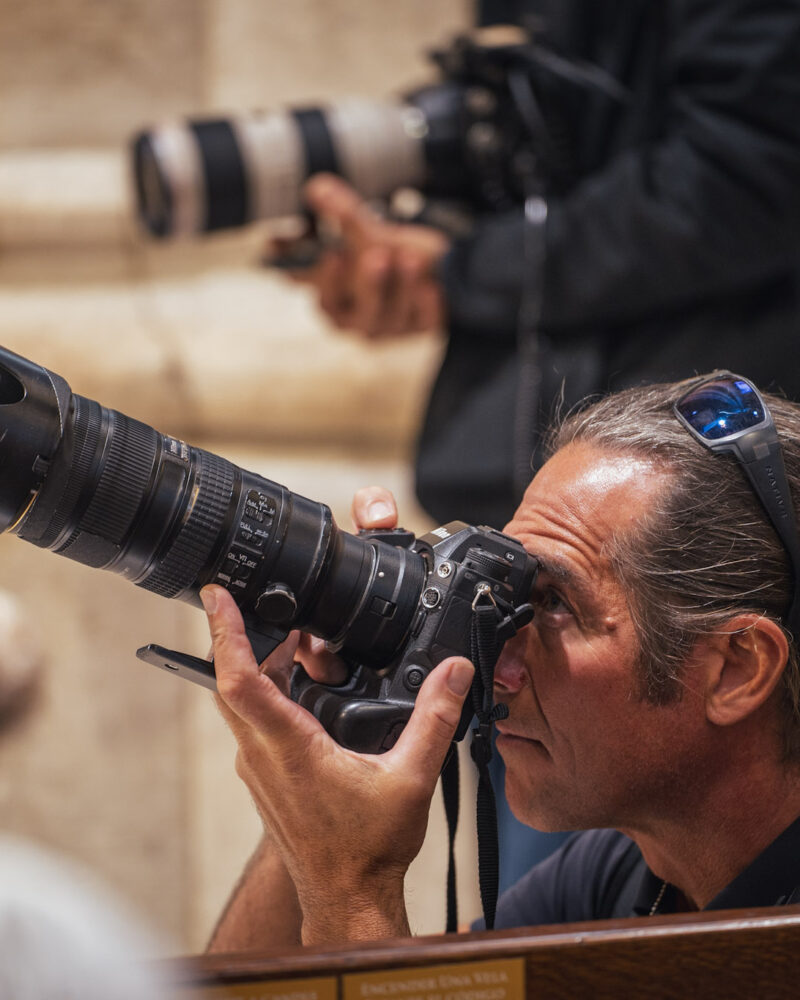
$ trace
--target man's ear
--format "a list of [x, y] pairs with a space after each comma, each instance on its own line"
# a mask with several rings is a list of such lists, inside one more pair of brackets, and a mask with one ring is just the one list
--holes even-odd
[[740, 614], [731, 619], [718, 629], [709, 641], [709, 654], [706, 660], [706, 684], [705, 703], [708, 720], [717, 725], [731, 725], [752, 714], [767, 701], [781, 679], [788, 657], [788, 643], [783, 631], [776, 622], [758, 614]]

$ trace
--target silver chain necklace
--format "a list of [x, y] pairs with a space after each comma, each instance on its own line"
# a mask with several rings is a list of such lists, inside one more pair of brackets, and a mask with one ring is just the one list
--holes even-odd
[[663, 880], [660, 889], [654, 902], [653, 903], [648, 915], [652, 916], [656, 914], [664, 896], [668, 884], [666, 880]]

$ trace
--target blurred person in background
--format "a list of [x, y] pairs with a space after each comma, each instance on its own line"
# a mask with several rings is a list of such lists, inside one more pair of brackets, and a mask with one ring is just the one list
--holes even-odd
[[537, 191], [515, 211], [477, 217], [470, 233], [455, 240], [435, 228], [382, 221], [340, 178], [318, 175], [306, 186], [307, 201], [317, 215], [334, 223], [342, 239], [305, 278], [315, 288], [320, 306], [337, 326], [373, 338], [403, 336], [435, 327], [448, 330], [447, 354], [432, 393], [420, 440], [417, 474], [418, 496], [431, 517], [501, 525], [510, 517], [530, 477], [532, 453], [539, 465], [539, 435], [557, 403], [567, 408], [589, 395], [725, 366], [746, 372], [761, 385], [798, 395], [800, 376], [787, 364], [792, 335], [800, 329], [800, 185], [800, 3], [742, 0], [613, 3], [595, 0], [497, 0], [482, 5], [481, 21], [507, 20], [529, 27], [535, 45], [578, 65], [597, 67], [628, 96], [610, 102], [591, 89], [563, 94], [573, 130], [575, 177], [536, 178]]
[[[20, 837], [0, 833], [0, 997], [9, 1000], [54, 1000], [70, 996], [88, 1000], [167, 1000], [169, 993], [149, 959], [164, 951], [115, 895], [82, 867]], [[13, 727], [22, 726], [40, 694], [44, 657], [34, 623], [13, 595], [0, 591], [0, 743]]]

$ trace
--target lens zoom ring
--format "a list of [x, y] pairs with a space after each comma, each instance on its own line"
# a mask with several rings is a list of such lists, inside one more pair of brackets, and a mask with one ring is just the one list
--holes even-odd
[[79, 497], [86, 485], [94, 459], [101, 423], [101, 407], [97, 402], [81, 397], [75, 396], [74, 448], [67, 482], [52, 518], [37, 544], [46, 548], [52, 546], [70, 520]]
[[165, 557], [150, 575], [139, 586], [165, 597], [173, 597], [192, 584], [207, 561], [210, 553], [219, 536], [220, 527], [230, 506], [234, 482], [234, 465], [208, 452], [197, 451], [197, 497], [189, 517], [182, 527]]
[[78, 527], [62, 550], [62, 554], [66, 554], [66, 549], [85, 532], [102, 537], [117, 546], [123, 541], [140, 506], [152, 474], [156, 452], [158, 436], [154, 429], [114, 411], [109, 411], [109, 418], [112, 422], [109, 437], [109, 448], [97, 488]]

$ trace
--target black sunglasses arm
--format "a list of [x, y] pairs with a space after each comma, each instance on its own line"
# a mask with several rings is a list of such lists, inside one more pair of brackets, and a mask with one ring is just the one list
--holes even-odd
[[794, 595], [786, 623], [793, 636], [800, 636], [800, 535], [798, 531], [795, 511], [786, 503], [791, 494], [786, 477], [784, 462], [777, 434], [774, 429], [765, 442], [763, 429], [742, 436], [732, 442], [719, 445], [713, 450], [726, 451], [735, 453], [780, 538], [783, 542], [791, 560], [794, 586]]

